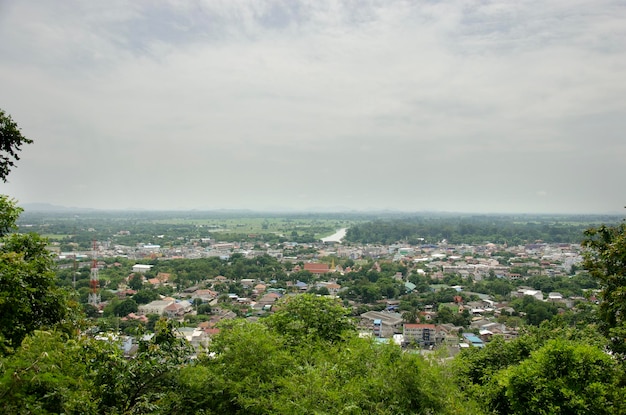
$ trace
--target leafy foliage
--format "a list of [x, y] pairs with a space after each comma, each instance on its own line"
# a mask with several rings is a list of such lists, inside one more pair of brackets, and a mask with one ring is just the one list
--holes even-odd
[[28, 338], [14, 354], [3, 359], [0, 364], [0, 411], [7, 414], [42, 414], [65, 413], [69, 414], [90, 413], [97, 413], [98, 400], [94, 393], [93, 384], [90, 378], [90, 369], [84, 353], [86, 344], [79, 340], [67, 338], [59, 333], [39, 331]]
[[15, 162], [19, 159], [19, 152], [21, 149], [22, 145], [31, 143], [33, 141], [23, 136], [18, 126], [13, 120], [4, 110], [0, 109], [0, 179], [5, 182], [11, 170], [11, 168], [15, 166]]
[[515, 299], [510, 303], [513, 308], [524, 316], [524, 319], [527, 324], [538, 326], [543, 322], [551, 320], [558, 312], [558, 307], [554, 304], [538, 300], [531, 296], [526, 295], [521, 298]]
[[6, 195], [0, 195], [0, 237], [3, 237], [16, 228], [16, 223], [20, 215], [24, 210], [18, 207], [15, 200]]
[[330, 342], [340, 341], [344, 334], [350, 332], [354, 333], [355, 327], [354, 322], [348, 317], [349, 311], [342, 306], [338, 299], [318, 296], [311, 294], [303, 294], [285, 297], [274, 307], [278, 310], [266, 320], [267, 325], [282, 335], [292, 339], [297, 342], [323, 339]]
[[257, 323], [234, 321], [224, 326], [211, 345], [211, 354], [195, 365], [182, 369], [179, 400], [174, 406], [178, 413], [261, 414], [374, 414], [427, 413], [450, 414], [481, 413], [475, 405], [463, 397], [453, 383], [448, 373], [436, 364], [416, 355], [404, 353], [396, 346], [348, 335], [340, 342], [330, 342], [320, 338], [294, 343], [292, 330], [281, 333], [268, 328], [263, 320]]
[[503, 373], [499, 380], [506, 391], [506, 396], [510, 404], [511, 414], [536, 414], [540, 413], [559, 414], [580, 414], [584, 413], [609, 414], [623, 413], [625, 408], [622, 402], [624, 391], [618, 385], [618, 369], [614, 360], [601, 350], [590, 345], [556, 339], [548, 342], [520, 364]]
[[[202, 361], [200, 366], [207, 369], [202, 379], [192, 375], [195, 368], [185, 370], [186, 375], [183, 379], [189, 382], [185, 387], [186, 402], [195, 401], [195, 408], [210, 409], [216, 413], [231, 414], [256, 414], [271, 413], [272, 401], [279, 391], [279, 381], [296, 362], [290, 352], [285, 346], [285, 339], [274, 335], [263, 325], [258, 323], [249, 323], [239, 320], [222, 327], [220, 334], [213, 341], [210, 349], [215, 356]], [[194, 413], [191, 409], [188, 413]]]
[[[9, 353], [19, 346], [24, 338], [35, 330], [61, 322], [68, 314], [67, 303], [65, 293], [56, 286], [51, 254], [46, 250], [47, 241], [36, 234], [21, 235], [8, 233], [16, 228], [16, 222], [22, 211], [9, 196], [0, 195], [0, 354]], [[0, 179], [6, 182], [10, 169], [19, 158], [18, 153], [23, 145], [33, 142], [22, 136], [17, 126], [10, 116], [0, 109]]]
[[177, 373], [182, 364], [186, 363], [191, 350], [184, 340], [175, 336], [173, 322], [161, 320], [157, 323], [154, 336], [139, 341], [137, 354], [129, 359], [122, 354], [120, 349], [111, 350], [107, 353], [96, 352], [93, 356], [95, 373], [94, 380], [95, 387], [100, 391], [100, 413], [153, 413], [158, 409], [164, 407], [172, 399], [168, 396], [176, 385]]
[[26, 335], [40, 328], [48, 327], [63, 320], [68, 314], [66, 293], [56, 286], [51, 254], [45, 249], [47, 241], [35, 234], [21, 235], [13, 234], [4, 238], [4, 244], [0, 249], [0, 347], [5, 353], [19, 346]]
[[[556, 243], [563, 242], [572, 243], [581, 241], [583, 232], [589, 225], [589, 220], [605, 220], [605, 218], [594, 217], [580, 218], [578, 223], [562, 223], [559, 217], [502, 216], [473, 215], [466, 217], [456, 217], [452, 216], [436, 217], [423, 216], [384, 220], [377, 220], [353, 225], [347, 230], [346, 239], [351, 242], [391, 244], [402, 240], [411, 244], [437, 243], [445, 239], [450, 243], [483, 243], [487, 242], [515, 244], [530, 243], [539, 240]], [[570, 221], [577, 218], [569, 218]]]
[[[622, 367], [603, 350], [606, 341], [593, 326], [584, 329], [565, 327], [556, 322], [543, 323], [540, 327], [530, 327], [518, 338], [508, 342], [498, 335], [482, 349], [472, 348], [464, 351], [455, 358], [453, 366], [457, 382], [467, 396], [475, 399], [491, 412], [496, 414], [575, 413], [621, 413], [622, 408], [618, 398], [623, 392], [620, 385]], [[595, 412], [595, 404], [602, 401], [606, 412]], [[590, 387], [595, 381], [599, 384]]]
[[611, 349], [616, 352], [626, 356], [626, 223], [623, 222], [614, 227], [604, 226], [589, 229], [585, 233], [586, 239], [581, 243], [587, 249], [584, 266], [599, 283], [601, 288], [601, 301], [599, 307], [598, 314], [603, 332], [611, 339]]
[[174, 400], [171, 395], [178, 384], [178, 372], [181, 365], [187, 363], [191, 351], [185, 342], [175, 336], [172, 324], [163, 320], [157, 326], [155, 335], [148, 339], [140, 340], [138, 352], [131, 358], [124, 355], [122, 350], [114, 340], [98, 340], [87, 337], [68, 338], [60, 333], [38, 331], [24, 341], [23, 346], [14, 353], [0, 361], [0, 407], [3, 413], [28, 414], [80, 414], [89, 413], [122, 414], [164, 413]]

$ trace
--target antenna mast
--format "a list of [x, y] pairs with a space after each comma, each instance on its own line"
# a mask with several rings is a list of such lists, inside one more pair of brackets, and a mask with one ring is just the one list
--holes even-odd
[[90, 278], [90, 283], [91, 291], [88, 297], [88, 303], [98, 308], [101, 300], [101, 297], [99, 291], [98, 260], [97, 262], [97, 245], [96, 240], [93, 240], [92, 253], [92, 262]]

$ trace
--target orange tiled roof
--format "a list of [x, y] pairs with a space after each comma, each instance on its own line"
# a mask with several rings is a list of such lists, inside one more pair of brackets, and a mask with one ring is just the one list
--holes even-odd
[[330, 272], [328, 264], [320, 263], [305, 263], [304, 266], [304, 270], [310, 272], [314, 274], [321, 274]]

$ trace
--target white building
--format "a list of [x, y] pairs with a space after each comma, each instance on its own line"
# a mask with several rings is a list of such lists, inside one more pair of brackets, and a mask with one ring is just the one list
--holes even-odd
[[153, 266], [154, 265], [136, 264], [132, 267], [132, 271], [134, 272], [141, 273], [145, 273], [149, 271]]
[[175, 300], [170, 299], [168, 300], [159, 300], [153, 301], [147, 304], [143, 304], [138, 306], [138, 313], [145, 315], [151, 314], [162, 315], [165, 313], [166, 308], [172, 304], [175, 304]]

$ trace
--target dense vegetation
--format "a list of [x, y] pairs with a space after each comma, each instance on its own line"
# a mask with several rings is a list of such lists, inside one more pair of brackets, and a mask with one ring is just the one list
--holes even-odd
[[617, 223], [620, 218], [607, 216], [566, 216], [504, 215], [438, 216], [434, 215], [370, 221], [356, 224], [348, 229], [346, 239], [351, 242], [389, 244], [399, 242], [405, 242], [412, 244], [437, 243], [444, 240], [452, 244], [479, 244], [490, 243], [514, 245], [542, 241], [548, 243], [578, 243], [582, 240], [584, 230], [591, 225], [601, 223]]
[[608, 341], [592, 327], [578, 329], [554, 322], [529, 331], [515, 340], [506, 342], [497, 337], [483, 349], [469, 349], [451, 360], [439, 360], [437, 353], [429, 358], [403, 351], [395, 345], [358, 338], [345, 310], [331, 299], [309, 295], [299, 295], [282, 304], [281, 311], [256, 323], [236, 319], [224, 325], [209, 347], [208, 353], [193, 361], [187, 361], [188, 347], [173, 335], [173, 326], [164, 320], [157, 324], [155, 337], [140, 342], [140, 349], [133, 359], [127, 359], [114, 343], [85, 336], [66, 335], [56, 330], [34, 331], [16, 351], [1, 359], [0, 402], [5, 413], [57, 413], [248, 414], [395, 414], [399, 413], [476, 414], [532, 414], [541, 413], [584, 414], [624, 414], [624, 369], [622, 362], [604, 351]]

